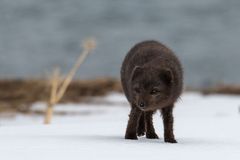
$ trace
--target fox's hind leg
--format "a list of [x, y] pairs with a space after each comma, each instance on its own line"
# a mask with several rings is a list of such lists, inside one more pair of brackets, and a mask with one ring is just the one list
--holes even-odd
[[150, 112], [146, 112], [144, 113], [145, 119], [146, 133], [146, 138], [153, 139], [158, 139], [158, 136], [155, 132], [154, 126], [153, 125], [152, 116], [154, 112], [152, 111], [148, 111]]
[[138, 123], [137, 130], [137, 135], [140, 136], [144, 136], [145, 134], [145, 121], [144, 112], [142, 112], [141, 116]]

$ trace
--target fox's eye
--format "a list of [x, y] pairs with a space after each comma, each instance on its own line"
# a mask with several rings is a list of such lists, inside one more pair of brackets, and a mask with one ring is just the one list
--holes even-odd
[[158, 93], [159, 91], [155, 89], [154, 89], [149, 93], [152, 95], [154, 95]]
[[136, 93], [140, 93], [140, 89], [139, 88], [135, 88], [134, 90]]

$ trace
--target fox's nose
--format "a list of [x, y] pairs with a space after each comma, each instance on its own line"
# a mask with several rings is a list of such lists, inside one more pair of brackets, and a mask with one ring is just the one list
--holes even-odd
[[140, 108], [144, 108], [145, 106], [144, 102], [140, 102], [139, 104]]

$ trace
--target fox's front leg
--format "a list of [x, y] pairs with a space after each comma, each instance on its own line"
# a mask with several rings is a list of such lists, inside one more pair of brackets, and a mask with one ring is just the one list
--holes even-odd
[[128, 123], [125, 136], [125, 139], [133, 139], [137, 140], [137, 129], [139, 118], [140, 120], [141, 113], [140, 108], [139, 110], [136, 106], [132, 105], [131, 111], [130, 111]]
[[177, 141], [175, 139], [173, 131], [173, 124], [174, 120], [172, 112], [173, 112], [173, 105], [171, 105], [167, 107], [162, 109], [162, 111], [161, 109], [163, 121], [164, 127], [164, 138], [165, 142], [172, 143], [177, 143]]

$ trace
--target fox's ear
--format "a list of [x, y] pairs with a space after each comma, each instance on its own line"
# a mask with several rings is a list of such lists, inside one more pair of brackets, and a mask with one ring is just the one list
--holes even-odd
[[131, 74], [131, 78], [130, 78], [132, 82], [136, 77], [137, 77], [143, 73], [143, 68], [139, 66], [135, 66]]
[[173, 82], [174, 77], [172, 71], [169, 69], [165, 69], [161, 71], [160, 74], [160, 79], [163, 80], [164, 83], [170, 86]]

